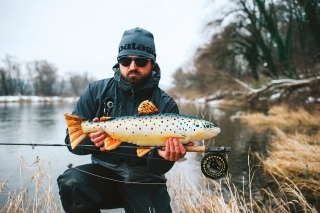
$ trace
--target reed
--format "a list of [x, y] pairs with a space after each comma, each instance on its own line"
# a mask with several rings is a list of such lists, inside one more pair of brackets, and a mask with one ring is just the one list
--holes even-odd
[[281, 213], [304, 212], [315, 213], [319, 212], [313, 206], [309, 204], [305, 197], [294, 183], [290, 184], [279, 184], [279, 188], [277, 193], [272, 192], [272, 190], [268, 188], [264, 188], [260, 189], [259, 193], [254, 195], [251, 191], [238, 190], [234, 185], [229, 177], [227, 177], [218, 181], [211, 180], [203, 177], [200, 183], [194, 183], [189, 181], [182, 173], [179, 178], [170, 175], [169, 180], [169, 188], [173, 196], [172, 204], [173, 212], [186, 213], [210, 213], [214, 212], [225, 213], [275, 213], [273, 212]]
[[303, 196], [315, 203], [319, 203], [320, 191], [320, 132], [320, 113], [316, 112], [310, 113], [301, 108], [293, 110], [285, 106], [278, 106], [270, 109], [269, 113], [266, 115], [259, 113], [254, 113], [245, 115], [240, 118], [242, 122], [246, 123], [257, 131], [271, 130], [272, 134], [267, 149], [267, 154], [263, 156], [257, 153], [257, 156], [260, 160], [266, 176], [272, 179], [276, 179], [283, 185], [287, 185], [293, 188], [297, 187]]
[[246, 115], [242, 115], [240, 118], [241, 122], [246, 123], [250, 126], [254, 128], [256, 131], [261, 132], [271, 128], [275, 126], [280, 129], [286, 133], [291, 133], [298, 132], [302, 134], [311, 134], [318, 131], [320, 127], [319, 118], [320, 120], [320, 112], [316, 111], [312, 113], [310, 113], [302, 108], [292, 109], [285, 105], [275, 106], [270, 109], [267, 114], [259, 113], [250, 113]]
[[48, 171], [50, 167], [50, 163], [46, 162], [41, 163], [38, 156], [35, 161], [32, 165], [28, 165], [23, 157], [24, 156], [20, 156], [20, 162], [18, 175], [20, 176], [20, 189], [18, 190], [11, 191], [6, 187], [8, 179], [1, 183], [1, 189], [0, 194], [7, 197], [7, 202], [1, 205], [0, 212], [15, 213], [25, 213], [29, 212], [36, 213], [41, 213], [45, 212], [50, 213], [57, 213], [62, 212], [61, 209], [54, 199], [54, 195], [53, 184], [51, 176]]

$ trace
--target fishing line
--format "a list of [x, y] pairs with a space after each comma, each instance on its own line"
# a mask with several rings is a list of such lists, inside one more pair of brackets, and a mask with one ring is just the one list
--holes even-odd
[[[157, 183], [137, 182], [131, 182], [118, 180], [105, 177], [94, 174], [80, 169], [76, 167], [71, 167], [80, 171], [88, 174], [94, 176], [108, 180], [116, 182], [124, 183], [129, 184], [140, 184], [144, 185], [165, 184], [167, 183]], [[64, 146], [69, 147], [72, 145], [68, 144], [46, 144], [28, 143], [0, 143], [0, 145], [7, 145], [20, 146], [22, 145], [31, 146], [33, 150], [35, 147], [36, 146], [57, 146], [59, 147]], [[102, 152], [100, 150], [96, 149], [97, 147], [93, 145], [78, 145], [78, 147], [84, 148], [90, 150], [98, 152]], [[124, 155], [133, 157], [137, 157], [137, 155], [128, 154], [122, 153], [113, 152], [109, 152], [110, 153], [121, 155]], [[155, 158], [150, 157], [146, 156], [138, 157], [140, 158], [146, 158], [164, 161], [166, 161], [165, 159]], [[140, 147], [126, 146], [121, 146], [119, 147], [126, 148], [138, 148]], [[147, 147], [150, 148], [157, 148], [155, 147]], [[108, 152], [106, 149], [105, 153], [106, 152]]]
[[124, 183], [129, 184], [140, 184], [145, 185], [160, 184], [167, 184], [165, 183], [155, 183], [141, 182], [137, 182], [123, 181], [109, 178], [98, 175], [82, 170], [78, 168], [74, 167], [74, 169], [76, 169], [80, 171], [91, 175], [94, 176], [105, 179], [116, 182]]

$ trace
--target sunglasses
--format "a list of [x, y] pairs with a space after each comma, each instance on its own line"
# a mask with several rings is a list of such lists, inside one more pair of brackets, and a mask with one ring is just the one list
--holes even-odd
[[131, 57], [123, 56], [118, 58], [118, 62], [123, 66], [127, 67], [128, 65], [129, 67], [132, 62], [133, 60], [137, 66], [141, 67], [145, 67], [151, 59], [142, 57]]

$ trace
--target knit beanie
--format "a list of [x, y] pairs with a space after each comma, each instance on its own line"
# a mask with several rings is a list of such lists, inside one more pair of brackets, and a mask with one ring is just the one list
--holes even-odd
[[136, 55], [146, 57], [152, 59], [154, 63], [156, 60], [156, 52], [153, 34], [150, 32], [141, 28], [137, 28], [139, 27], [133, 29], [125, 31], [120, 42], [119, 47], [118, 57], [120, 57], [126, 55]]

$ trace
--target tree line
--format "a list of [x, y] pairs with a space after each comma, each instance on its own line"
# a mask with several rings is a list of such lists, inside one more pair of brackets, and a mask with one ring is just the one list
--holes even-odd
[[220, 17], [213, 20], [208, 20], [205, 26], [205, 30], [218, 32], [212, 35], [206, 44], [198, 48], [195, 53], [192, 66], [181, 67], [175, 71], [173, 76], [175, 87], [173, 91], [177, 92], [196, 91], [196, 93], [209, 94], [216, 90], [232, 89], [239, 85], [232, 79], [238, 79], [249, 84], [253, 87], [258, 87], [272, 80], [285, 78], [294, 79], [301, 79], [308, 78], [320, 75], [320, 4], [319, 0], [231, 0], [226, 8], [220, 13]]
[[76, 72], [70, 72], [63, 76], [59, 76], [57, 68], [51, 63], [45, 60], [36, 60], [31, 62], [23, 63], [19, 62], [16, 58], [7, 55], [3, 60], [3, 67], [0, 67], [0, 96], [23, 95], [50, 96], [79, 96], [86, 86], [95, 79], [89, 76], [87, 72], [82, 73]]

